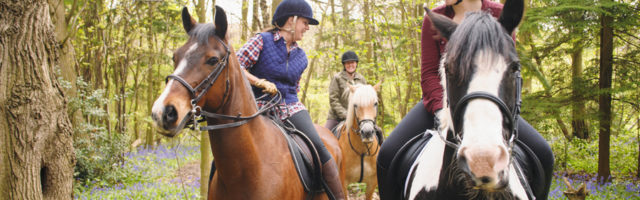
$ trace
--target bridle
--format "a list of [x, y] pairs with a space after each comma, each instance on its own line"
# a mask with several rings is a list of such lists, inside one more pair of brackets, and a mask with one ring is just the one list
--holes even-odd
[[[192, 86], [180, 76], [174, 74], [168, 75], [165, 79], [166, 83], [170, 78], [179, 82], [189, 91], [191, 100], [190, 101], [192, 110], [187, 113], [181, 122], [177, 127], [178, 130], [185, 128], [189, 128], [193, 130], [197, 128], [201, 131], [215, 130], [240, 126], [247, 123], [250, 120], [269, 110], [280, 102], [281, 96], [279, 92], [270, 100], [257, 112], [250, 116], [242, 117], [240, 112], [235, 116], [230, 115], [216, 114], [217, 111], [228, 103], [230, 84], [229, 78], [228, 61], [231, 52], [226, 43], [223, 42], [220, 38], [216, 37], [217, 40], [224, 46], [226, 53], [224, 57], [217, 63], [215, 69], [195, 87]], [[227, 69], [225, 84], [225, 90], [222, 99], [223, 102], [212, 112], [205, 111], [199, 106], [197, 104], [209, 90], [222, 73], [223, 69]], [[198, 127], [198, 123], [206, 120], [206, 118], [213, 118], [227, 120], [233, 120], [233, 122], [222, 124], [202, 126]], [[263, 99], [268, 94], [266, 94], [257, 99]]]
[[[361, 156], [372, 156], [376, 154], [374, 153], [377, 153], [379, 149], [379, 145], [376, 145], [377, 147], [375, 151], [373, 152], [371, 152], [371, 146], [369, 145], [364, 145], [367, 146], [367, 152], [360, 153], [356, 150], [351, 141], [351, 137], [348, 135], [347, 135], [350, 146], [353, 151], [357, 153], [361, 154]], [[368, 122], [373, 123], [374, 127], [376, 123], [376, 121], [372, 119], [364, 119], [362, 120], [358, 120], [358, 130], [357, 130], [352, 127], [351, 126], [351, 131], [357, 133], [361, 138], [362, 136], [361, 130], [360, 130], [363, 124]], [[375, 134], [374, 137], [377, 137]]]

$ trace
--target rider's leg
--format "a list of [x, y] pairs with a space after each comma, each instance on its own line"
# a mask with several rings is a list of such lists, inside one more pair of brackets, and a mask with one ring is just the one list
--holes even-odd
[[381, 147], [377, 160], [378, 190], [379, 188], [380, 199], [402, 199], [402, 194], [403, 184], [399, 184], [393, 181], [387, 181], [388, 170], [396, 152], [409, 140], [429, 128], [433, 128], [433, 123], [434, 115], [428, 112], [424, 107], [424, 106], [421, 100], [420, 102], [416, 104], [395, 128], [385, 140]]
[[344, 199], [346, 198], [345, 194], [342, 190], [342, 184], [339, 178], [338, 167], [335, 160], [334, 160], [322, 141], [317, 132], [307, 110], [303, 110], [296, 113], [287, 119], [294, 124], [295, 128], [302, 132], [312, 141], [318, 152], [320, 159], [323, 164], [322, 168], [324, 181], [326, 181], [331, 191], [337, 199]]
[[[544, 171], [545, 181], [544, 194], [548, 194], [550, 187], [553, 174], [554, 156], [552, 150], [547, 141], [543, 138], [541, 134], [537, 132], [534, 128], [523, 119], [519, 117], [518, 124], [518, 130], [519, 132], [518, 139], [527, 145], [536, 155], [540, 161], [542, 165]], [[548, 195], [544, 195], [543, 197], [540, 197], [537, 199], [546, 200]]]
[[331, 130], [340, 123], [339, 122], [339, 121], [335, 119], [327, 119], [326, 123], [325, 123], [324, 127], [330, 130]]

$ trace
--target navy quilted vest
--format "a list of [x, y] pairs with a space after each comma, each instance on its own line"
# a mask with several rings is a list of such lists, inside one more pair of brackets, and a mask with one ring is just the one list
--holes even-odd
[[[263, 78], [274, 83], [282, 95], [283, 99], [287, 104], [297, 102], [299, 101], [297, 95], [297, 85], [304, 70], [306, 69], [308, 62], [305, 52], [300, 48], [296, 48], [287, 54], [285, 40], [282, 38], [277, 41], [273, 41], [274, 35], [270, 32], [264, 32], [259, 34], [261, 34], [263, 41], [263, 47], [258, 60], [249, 70], [251, 74], [259, 78]], [[252, 86], [254, 94], [258, 97], [262, 95], [263, 93], [261, 88], [253, 87]]]

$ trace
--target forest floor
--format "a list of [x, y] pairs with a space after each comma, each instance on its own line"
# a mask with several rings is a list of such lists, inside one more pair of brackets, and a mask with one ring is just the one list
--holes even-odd
[[[121, 178], [121, 182], [115, 184], [85, 185], [74, 187], [74, 199], [200, 199], [200, 158], [199, 147], [182, 145], [175, 148], [160, 146], [153, 149], [140, 149], [126, 155], [125, 162], [121, 169], [125, 175]], [[568, 179], [575, 188], [586, 181], [586, 187], [589, 192], [587, 199], [640, 199], [640, 180], [631, 178], [621, 179], [615, 179], [611, 184], [597, 185], [593, 175], [574, 173]], [[566, 199], [562, 193], [568, 189], [562, 178], [565, 174], [556, 172], [552, 184], [549, 195], [549, 199]], [[351, 200], [364, 200], [364, 193], [358, 189], [363, 185], [352, 185], [348, 194]], [[378, 196], [376, 192], [373, 199], [378, 200]]]

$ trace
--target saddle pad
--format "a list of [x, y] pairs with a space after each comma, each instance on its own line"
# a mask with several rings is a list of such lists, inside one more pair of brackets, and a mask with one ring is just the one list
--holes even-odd
[[[423, 133], [425, 134], [420, 134], [414, 137], [402, 146], [396, 153], [394, 157], [388, 170], [387, 181], [391, 182], [395, 184], [402, 185], [402, 191], [396, 191], [391, 193], [398, 194], [402, 194], [404, 190], [406, 179], [414, 164], [416, 160], [426, 145], [430, 140], [434, 136], [428, 132]], [[402, 198], [401, 196], [396, 198]]]
[[[311, 143], [307, 137], [306, 140], [300, 136], [295, 134], [289, 133], [283, 129], [278, 123], [274, 123], [283, 131], [281, 131], [283, 135], [286, 139], [296, 170], [304, 188], [306, 192], [311, 193], [319, 193], [324, 192], [322, 185], [322, 177], [321, 179], [320, 174], [321, 166], [315, 166], [311, 156], [313, 156], [310, 150], [312, 145], [308, 145]], [[317, 157], [317, 153], [313, 154]], [[316, 152], [315, 148], [313, 151]]]

